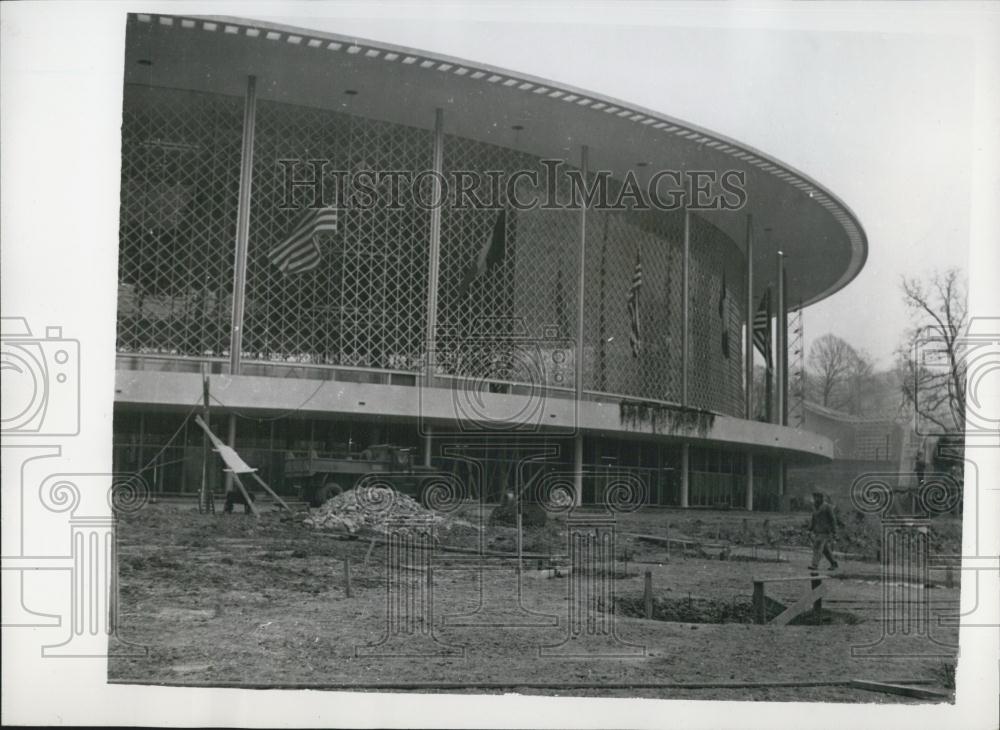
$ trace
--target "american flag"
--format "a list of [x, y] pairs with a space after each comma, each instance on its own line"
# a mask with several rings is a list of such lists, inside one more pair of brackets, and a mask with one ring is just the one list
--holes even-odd
[[630, 321], [630, 343], [633, 357], [638, 357], [641, 347], [641, 336], [639, 306], [639, 296], [643, 281], [643, 277], [640, 250], [636, 251], [636, 262], [628, 297], [627, 303]]
[[771, 307], [770, 300], [771, 291], [770, 286], [762, 297], [753, 319], [753, 341], [755, 346], [764, 356], [768, 370], [772, 367], [772, 359], [770, 342], [771, 336]]
[[302, 273], [317, 267], [323, 257], [317, 238], [319, 233], [326, 231], [335, 232], [337, 228], [337, 210], [328, 208], [307, 210], [288, 237], [271, 249], [268, 255], [272, 263], [282, 272], [288, 274]]

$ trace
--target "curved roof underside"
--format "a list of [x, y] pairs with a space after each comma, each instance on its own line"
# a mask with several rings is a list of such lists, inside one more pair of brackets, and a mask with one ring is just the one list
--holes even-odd
[[[798, 170], [741, 143], [651, 110], [554, 82], [446, 56], [334, 34], [235, 18], [130, 15], [125, 60], [125, 82], [243, 96], [248, 75], [256, 75], [258, 98], [308, 106], [336, 109], [375, 119], [429, 129], [434, 125], [435, 109], [444, 109], [445, 132], [578, 165], [580, 145], [589, 146], [591, 170], [609, 170], [619, 178], [631, 169], [641, 180], [655, 170], [739, 170], [746, 173], [747, 206], [739, 211], [698, 211], [698, 215], [715, 225], [743, 248], [747, 213], [752, 214], [756, 231], [772, 229], [754, 242], [754, 287], [758, 293], [775, 279], [775, 251], [786, 253], [789, 306], [811, 304], [843, 288], [864, 267], [868, 242], [856, 215], [837, 197]], [[345, 97], [347, 89], [359, 92]]]

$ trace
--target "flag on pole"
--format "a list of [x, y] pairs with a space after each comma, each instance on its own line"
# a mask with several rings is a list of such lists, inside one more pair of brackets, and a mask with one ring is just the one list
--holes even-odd
[[630, 324], [630, 343], [633, 357], [637, 358], [641, 349], [641, 334], [639, 308], [639, 298], [643, 280], [643, 276], [641, 260], [641, 249], [637, 248], [635, 268], [632, 279], [627, 302]]
[[761, 353], [765, 359], [766, 365], [769, 371], [772, 367], [771, 340], [771, 290], [769, 286], [761, 299], [753, 320], [753, 341], [755, 346]]
[[484, 243], [473, 265], [467, 270], [459, 290], [461, 296], [465, 296], [468, 292], [473, 281], [480, 276], [490, 271], [504, 260], [506, 253], [506, 210], [502, 209], [497, 216], [490, 239]]
[[320, 232], [335, 232], [337, 228], [337, 210], [328, 208], [306, 210], [289, 236], [273, 248], [268, 255], [272, 263], [282, 272], [288, 274], [302, 273], [316, 267], [321, 260], [322, 254], [317, 237]]
[[730, 349], [728, 325], [728, 317], [726, 316], [728, 292], [727, 291], [725, 270], [723, 271], [721, 293], [718, 308], [718, 312], [722, 325], [722, 336], [721, 340], [723, 356], [728, 359], [730, 356]]

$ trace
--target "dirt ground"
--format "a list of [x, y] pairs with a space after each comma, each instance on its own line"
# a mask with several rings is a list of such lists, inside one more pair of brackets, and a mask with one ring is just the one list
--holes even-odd
[[[523, 570], [508, 556], [516, 550], [516, 530], [502, 525], [474, 527], [489, 515], [470, 504], [454, 514], [459, 526], [440, 531], [430, 573], [421, 567], [418, 553], [399, 552], [367, 534], [356, 539], [304, 526], [305, 508], [292, 515], [260, 502], [261, 515], [199, 515], [193, 501], [151, 503], [118, 524], [119, 597], [118, 642], [113, 642], [108, 679], [114, 682], [259, 686], [317, 686], [389, 691], [487, 692], [585, 696], [868, 702], [927, 701], [849, 688], [846, 680], [923, 681], [922, 687], [948, 691], [958, 629], [938, 625], [937, 616], [956, 612], [959, 586], [947, 587], [944, 574], [933, 570], [931, 586], [893, 593], [929, 608], [930, 629], [909, 624], [887, 637], [880, 566], [858, 550], [848, 528], [837, 580], [829, 580], [821, 625], [772, 626], [747, 623], [754, 579], [805, 575], [810, 556], [801, 526], [808, 516], [652, 509], [616, 517], [614, 562], [573, 580], [564, 518], [525, 531]], [[806, 590], [807, 581], [767, 583], [767, 596], [789, 606]], [[657, 616], [674, 620], [644, 619], [643, 585], [649, 570]], [[938, 533], [957, 535], [955, 525], [941, 525]], [[350, 597], [343, 573], [350, 560]], [[386, 570], [389, 559], [404, 567], [398, 571]], [[766, 687], [742, 687], [739, 683], [768, 683]], [[479, 558], [480, 539], [488, 557]]]

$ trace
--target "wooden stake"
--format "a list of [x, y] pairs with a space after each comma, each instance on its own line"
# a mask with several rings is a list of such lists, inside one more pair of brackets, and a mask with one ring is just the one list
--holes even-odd
[[350, 558], [344, 558], [343, 563], [345, 596], [348, 598], [352, 598], [351, 581], [351, 577]]
[[754, 585], [752, 603], [752, 610], [755, 623], [763, 625], [767, 622], [766, 614], [765, 585], [763, 581], [754, 581]]
[[[215, 513], [214, 500], [208, 482], [208, 470], [210, 443], [207, 433], [203, 433], [202, 473], [201, 484], [201, 491], [199, 497], [199, 512], [208, 513]], [[210, 422], [210, 382], [207, 373], [203, 368], [203, 402], [202, 415], [205, 422]]]
[[644, 577], [644, 597], [645, 619], [652, 619], [653, 607], [652, 582], [652, 574], [651, 570], [646, 570]]

